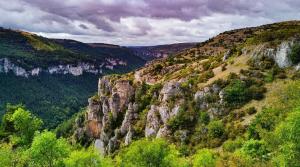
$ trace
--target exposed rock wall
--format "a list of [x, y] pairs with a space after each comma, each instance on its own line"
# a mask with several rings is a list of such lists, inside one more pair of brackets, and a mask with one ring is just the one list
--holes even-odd
[[269, 47], [265, 45], [260, 45], [255, 48], [253, 52], [252, 57], [256, 62], [258, 65], [258, 67], [261, 62], [262, 64], [261, 60], [264, 56], [265, 57], [272, 59], [280, 68], [284, 68], [293, 66], [293, 64], [289, 56], [291, 49], [294, 44], [298, 43], [300, 42], [294, 39], [290, 39], [292, 40], [284, 41], [279, 45], [275, 48]]
[[107, 69], [112, 70], [117, 66], [126, 66], [127, 64], [126, 62], [116, 59], [117, 60], [111, 59], [107, 59], [106, 62], [105, 62], [100, 65], [96, 65], [88, 63], [80, 62], [77, 64], [71, 64], [61, 65], [51, 66], [45, 69], [38, 67], [31, 69], [26, 69], [13, 63], [12, 61], [7, 58], [1, 58], [0, 61], [0, 73], [5, 73], [12, 72], [17, 76], [26, 77], [33, 76], [37, 76], [41, 74], [43, 72], [51, 74], [69, 74], [75, 76], [79, 76], [85, 73], [98, 74], [102, 74], [104, 69], [106, 68]]

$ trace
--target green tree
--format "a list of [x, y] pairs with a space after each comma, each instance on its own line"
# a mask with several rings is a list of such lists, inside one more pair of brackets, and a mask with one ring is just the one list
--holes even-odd
[[7, 134], [7, 136], [10, 134], [15, 132], [15, 130], [13, 122], [12, 123], [11, 118], [15, 111], [19, 108], [24, 108], [24, 106], [20, 104], [19, 105], [15, 105], [7, 104], [6, 106], [5, 113], [2, 118], [1, 125], [1, 131], [3, 131], [3, 133]]
[[168, 143], [161, 139], [150, 140], [146, 139], [142, 139], [132, 143], [131, 145], [120, 153], [117, 158], [118, 164], [119, 166], [128, 167], [157, 167], [188, 166], [187, 162], [183, 159], [179, 157], [179, 153], [175, 148], [173, 145], [169, 145]]
[[11, 122], [13, 123], [16, 134], [19, 139], [21, 144], [30, 144], [34, 135], [35, 131], [39, 130], [41, 128], [42, 124], [42, 120], [34, 116], [28, 111], [27, 111], [22, 108], [18, 108], [12, 115], [10, 119]]
[[216, 165], [216, 157], [212, 151], [208, 149], [202, 149], [198, 151], [193, 157], [193, 167], [215, 167]]
[[283, 121], [280, 125], [276, 127], [274, 134], [276, 140], [273, 144], [273, 148], [277, 149], [276, 154], [273, 160], [278, 166], [292, 166], [290, 167], [299, 166], [300, 164], [300, 142], [299, 144], [300, 138], [300, 108], [297, 108], [296, 110], [288, 115], [285, 121]]
[[61, 138], [57, 139], [55, 134], [52, 132], [45, 131], [41, 133], [37, 133], [33, 140], [32, 144], [29, 150], [28, 151], [28, 155], [30, 162], [29, 161], [30, 166], [36, 166], [51, 167], [62, 166], [63, 164], [63, 159], [68, 157], [70, 153], [70, 147], [65, 139]]
[[11, 166], [18, 167], [22, 167], [26, 166], [26, 157], [24, 153], [24, 149], [20, 148], [12, 148], [12, 145], [8, 144], [1, 144], [0, 147], [0, 166], [7, 167], [13, 167]]
[[114, 166], [111, 160], [112, 159], [101, 157], [99, 154], [99, 153], [92, 149], [87, 149], [89, 150], [76, 150], [71, 153], [69, 157], [64, 160], [64, 163], [66, 167], [112, 167]]

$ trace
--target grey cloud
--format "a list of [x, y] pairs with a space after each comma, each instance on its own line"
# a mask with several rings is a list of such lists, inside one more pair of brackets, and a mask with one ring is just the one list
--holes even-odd
[[38, 32], [51, 37], [68, 37], [88, 42], [106, 42], [126, 45], [133, 44], [157, 43], [188, 42], [201, 41], [215, 35], [221, 31], [248, 26], [252, 26], [279, 21], [300, 18], [300, 4], [299, 0], [201, 0], [83, 0], [69, 0], [65, 1], [59, 0], [10, 0], [10, 3], [0, 1], [0, 14], [6, 17], [0, 17], [0, 26], [25, 30], [34, 32]]

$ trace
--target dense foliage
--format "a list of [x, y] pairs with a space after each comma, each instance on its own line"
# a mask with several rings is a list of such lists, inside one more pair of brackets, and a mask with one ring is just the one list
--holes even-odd
[[97, 89], [97, 83], [98, 77], [94, 75], [90, 75], [86, 74], [82, 76], [77, 77], [69, 75], [52, 75], [44, 74], [38, 77], [32, 77], [28, 79], [22, 77], [18, 77], [12, 74], [0, 74], [0, 115], [3, 115], [6, 103], [10, 103], [15, 104], [22, 103], [36, 115], [43, 119], [44, 123], [44, 127], [50, 128], [54, 128], [63, 121], [68, 119], [75, 113], [79, 111], [81, 107], [85, 107], [87, 103], [87, 99], [95, 93]]

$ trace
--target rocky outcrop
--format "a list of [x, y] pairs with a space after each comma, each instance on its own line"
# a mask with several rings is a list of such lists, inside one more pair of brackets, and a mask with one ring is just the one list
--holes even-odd
[[[134, 121], [138, 118], [137, 109], [137, 105], [130, 103], [130, 99], [134, 96], [134, 90], [129, 81], [123, 80], [119, 80], [114, 82], [108, 77], [104, 77], [99, 80], [99, 88], [97, 96], [89, 99], [89, 105], [87, 109], [86, 116], [85, 133], [91, 138], [95, 139], [95, 146], [102, 154], [106, 154], [114, 152], [114, 150], [118, 148], [120, 143], [122, 141], [128, 144], [131, 142], [133, 134], [131, 127]], [[117, 123], [121, 120], [119, 119], [123, 119], [121, 124]]]
[[168, 82], [165, 84], [164, 85], [160, 93], [160, 100], [163, 102], [165, 102], [171, 98], [174, 97], [181, 95], [180, 84], [181, 83], [174, 81], [170, 81], [172, 82]]
[[280, 68], [284, 68], [293, 66], [293, 64], [289, 57], [289, 54], [293, 45], [298, 42], [297, 40], [293, 39], [292, 40], [284, 41], [279, 45], [275, 48], [268, 47], [265, 45], [260, 45], [255, 48], [252, 54], [252, 60], [254, 60], [257, 65], [260, 66], [261, 62], [262, 63], [264, 62], [260, 61], [264, 58], [263, 57], [269, 58], [273, 60]]
[[151, 108], [148, 113], [147, 116], [146, 126], [145, 131], [145, 137], [155, 137], [159, 129], [161, 124], [159, 116], [158, 107], [154, 105], [152, 105]]
[[125, 66], [128, 64], [127, 63], [118, 59], [106, 59], [106, 62], [103, 63], [99, 65], [95, 65], [90, 63], [80, 62], [77, 64], [68, 64], [52, 66], [45, 68], [38, 67], [31, 69], [26, 69], [18, 65], [13, 63], [12, 61], [7, 58], [3, 58], [1, 59], [0, 60], [0, 73], [5, 73], [12, 72], [17, 76], [26, 77], [26, 78], [30, 76], [37, 76], [41, 74], [42, 72], [52, 74], [62, 74], [64, 75], [69, 74], [75, 76], [79, 76], [84, 74], [85, 73], [98, 74], [102, 74], [104, 68], [112, 70], [117, 66]]

